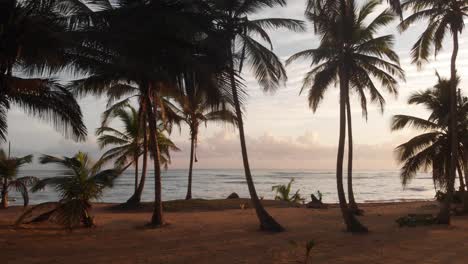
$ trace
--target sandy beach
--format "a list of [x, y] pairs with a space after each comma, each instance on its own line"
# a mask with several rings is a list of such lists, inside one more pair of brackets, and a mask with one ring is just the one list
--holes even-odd
[[339, 210], [334, 205], [329, 209], [323, 210], [300, 208], [289, 208], [284, 204], [269, 201], [265, 201], [271, 214], [275, 217], [287, 228], [286, 232], [275, 234], [265, 233], [258, 231], [257, 221], [253, 209], [232, 209], [242, 200], [218, 200], [202, 202], [188, 210], [184, 209], [184, 201], [166, 205], [168, 211], [166, 217], [170, 225], [160, 229], [147, 229], [142, 227], [150, 217], [150, 208], [130, 211], [115, 210], [112, 204], [95, 204], [94, 213], [98, 227], [91, 229], [80, 229], [69, 232], [51, 224], [44, 223], [24, 226], [15, 230], [11, 225], [17, 215], [23, 210], [20, 206], [0, 211], [0, 255], [3, 263], [190, 263], [303, 263], [305, 246], [294, 246], [294, 242], [301, 245], [312, 239], [317, 244], [313, 250], [311, 263], [468, 263], [468, 217], [454, 217], [452, 227], [435, 226], [411, 228], [399, 228], [394, 219], [409, 213], [436, 213], [438, 204], [431, 202], [379, 203], [361, 205], [367, 213], [361, 219], [372, 231], [366, 235], [353, 235], [342, 231], [343, 227]]

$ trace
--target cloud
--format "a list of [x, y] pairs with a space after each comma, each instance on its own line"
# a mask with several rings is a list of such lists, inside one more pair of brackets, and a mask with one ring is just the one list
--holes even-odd
[[[337, 149], [336, 144], [327, 144], [321, 141], [317, 133], [308, 130], [304, 134], [297, 137], [280, 137], [267, 133], [257, 137], [246, 137], [249, 158], [252, 168], [263, 169], [304, 169], [327, 170], [335, 168], [336, 164], [336, 153]], [[238, 136], [237, 133], [222, 130], [200, 141], [197, 150], [198, 163], [195, 164], [196, 168], [242, 168], [242, 162]], [[404, 137], [397, 136], [390, 141], [379, 144], [359, 144], [355, 145], [355, 169], [360, 170], [385, 169], [397, 169], [394, 159], [393, 152], [394, 147], [403, 141]], [[173, 155], [173, 163], [171, 167], [178, 168], [187, 168], [188, 162], [189, 145], [188, 142], [177, 142], [183, 151]]]

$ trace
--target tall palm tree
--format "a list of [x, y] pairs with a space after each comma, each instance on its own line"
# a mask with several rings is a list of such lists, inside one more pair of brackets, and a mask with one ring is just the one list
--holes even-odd
[[[185, 200], [192, 199], [192, 174], [194, 161], [197, 162], [196, 149], [198, 144], [199, 128], [204, 122], [205, 126], [209, 122], [229, 123], [235, 125], [237, 124], [236, 117], [230, 105], [228, 105], [229, 98], [225, 95], [218, 95], [215, 103], [211, 102], [208, 94], [198, 85], [204, 85], [199, 83], [198, 83], [196, 76], [191, 84], [193, 85], [186, 86], [182, 94], [174, 96], [172, 105], [172, 110], [189, 127], [190, 133], [190, 153], [187, 192]], [[192, 77], [197, 75], [192, 73]]]
[[[403, 163], [401, 174], [402, 184], [407, 185], [416, 175], [419, 170], [432, 168], [434, 183], [440, 187], [446, 189], [450, 187], [450, 145], [451, 147], [449, 130], [450, 120], [452, 117], [450, 114], [450, 94], [451, 80], [444, 79], [439, 76], [438, 83], [432, 88], [412, 94], [408, 101], [409, 104], [422, 105], [431, 113], [427, 119], [408, 115], [397, 115], [393, 117], [392, 124], [392, 130], [401, 130], [405, 128], [412, 128], [423, 131], [424, 133], [416, 136], [405, 143], [396, 148], [399, 162]], [[467, 150], [466, 139], [464, 143], [461, 139], [466, 138], [466, 129], [468, 122], [468, 104], [459, 101], [457, 112], [458, 127], [457, 131], [459, 140], [457, 150], [459, 154], [457, 164], [460, 172], [463, 165], [463, 155]], [[459, 79], [457, 79], [457, 84], [459, 83]], [[461, 178], [460, 183], [464, 181]]]
[[70, 92], [53, 79], [40, 77], [26, 78], [26, 76], [42, 76], [60, 71], [70, 64], [66, 51], [68, 46], [67, 30], [59, 15], [51, 8], [47, 8], [34, 1], [19, 1], [11, 0], [2, 6], [2, 17], [0, 21], [0, 129], [0, 139], [5, 140], [7, 133], [7, 124], [6, 115], [12, 105], [22, 108], [28, 114], [52, 123], [55, 128], [74, 140], [83, 140], [86, 135], [86, 129], [83, 123], [80, 107]]
[[[306, 12], [307, 17], [314, 25], [317, 32], [321, 37], [319, 48], [302, 51], [289, 58], [287, 63], [302, 58], [311, 60], [314, 67], [305, 76], [301, 92], [305, 89], [309, 89], [308, 97], [310, 106], [315, 113], [322, 100], [327, 89], [332, 85], [338, 83], [340, 90], [340, 130], [337, 161], [337, 188], [341, 211], [348, 231], [355, 232], [367, 232], [366, 228], [354, 217], [347, 204], [343, 186], [343, 169], [347, 107], [351, 90], [355, 90], [360, 99], [364, 115], [367, 113], [367, 106], [366, 92], [370, 95], [371, 101], [378, 102], [383, 109], [385, 101], [373, 81], [378, 80], [389, 93], [397, 94], [397, 78], [404, 78], [404, 71], [400, 68], [398, 56], [393, 50], [393, 35], [387, 35], [378, 37], [374, 36], [378, 29], [390, 23], [395, 18], [389, 10], [383, 11], [366, 24], [380, 1], [368, 1], [358, 9], [354, 1], [350, 0], [334, 5], [330, 5], [325, 8], [318, 8]], [[352, 121], [348, 118], [348, 124]]]
[[[91, 202], [97, 200], [102, 197], [104, 189], [111, 186], [115, 178], [119, 176], [122, 172], [120, 168], [114, 169], [101, 170], [101, 162], [94, 163], [86, 153], [78, 152], [75, 156], [61, 158], [45, 155], [40, 158], [41, 164], [56, 164], [60, 166], [64, 169], [62, 176], [41, 179], [33, 186], [32, 191], [36, 192], [43, 189], [47, 186], [54, 187], [60, 196], [60, 200], [53, 209], [42, 215], [47, 215], [47, 219], [52, 218], [61, 224], [70, 229], [82, 224], [86, 227], [90, 227], [94, 226], [94, 219], [91, 214], [92, 205]], [[50, 203], [45, 203], [33, 207], [22, 214], [16, 222], [19, 224], [34, 211], [50, 205]]]
[[[266, 91], [273, 91], [277, 89], [281, 83], [286, 80], [286, 73], [282, 64], [278, 57], [272, 51], [272, 45], [271, 40], [266, 30], [271, 29], [285, 28], [296, 31], [301, 31], [304, 29], [302, 21], [290, 19], [278, 18], [270, 18], [251, 20], [248, 16], [260, 12], [262, 9], [277, 6], [286, 6], [286, 0], [251, 0], [253, 1], [240, 0], [230, 1], [226, 0], [224, 1], [214, 1], [213, 9], [219, 16], [217, 17], [219, 26], [223, 32], [227, 44], [225, 48], [229, 58], [228, 63], [232, 93], [238, 125], [241, 149], [245, 174], [250, 196], [260, 223], [261, 230], [272, 231], [283, 231], [283, 227], [274, 220], [263, 207], [257, 195], [250, 168], [247, 148], [245, 140], [245, 136], [239, 89], [243, 84], [237, 79], [242, 73], [244, 62], [249, 63], [256, 78], [261, 87]], [[270, 46], [266, 48], [264, 45], [253, 38], [254, 34], [258, 36]]]
[[10, 190], [15, 190], [22, 195], [25, 207], [28, 205], [29, 201], [28, 187], [33, 184], [37, 181], [37, 177], [27, 176], [18, 178], [18, 170], [23, 166], [32, 162], [32, 155], [28, 155], [23, 157], [10, 157], [5, 153], [3, 149], [0, 149], [0, 176], [1, 204], [1, 208], [6, 209], [8, 206], [8, 195]]
[[[104, 148], [111, 145], [116, 145], [116, 147], [110, 149], [105, 152], [101, 158], [101, 162], [107, 162], [113, 160], [116, 167], [121, 167], [126, 168], [132, 165], [135, 166], [135, 185], [134, 194], [128, 199], [127, 203], [135, 205], [140, 203], [142, 194], [144, 188], [147, 170], [148, 150], [148, 145], [147, 124], [141, 122], [141, 114], [129, 104], [125, 104], [118, 107], [111, 108], [103, 114], [103, 119], [102, 126], [95, 131], [98, 136], [98, 142], [101, 148]], [[170, 152], [179, 150], [175, 145], [164, 133], [163, 127], [160, 125], [158, 128], [158, 143], [161, 154], [161, 166], [167, 168], [171, 160]], [[108, 126], [108, 122], [117, 117], [123, 125], [123, 132]], [[143, 164], [140, 181], [138, 183], [139, 173], [139, 159], [143, 154]]]
[[[113, 7], [90, 14], [77, 20], [88, 22], [93, 21], [90, 25], [80, 26], [77, 30], [78, 36], [85, 36], [74, 57], [76, 62], [82, 70], [88, 73], [89, 77], [75, 84], [75, 89], [78, 93], [99, 95], [106, 94], [114, 100], [118, 100], [129, 95], [137, 95], [139, 99], [139, 109], [149, 124], [149, 149], [153, 156], [155, 181], [155, 204], [151, 222], [151, 226], [160, 226], [164, 224], [164, 219], [162, 210], [160, 152], [158, 147], [157, 128], [158, 121], [164, 118], [165, 111], [161, 103], [161, 94], [166, 91], [175, 92], [180, 89], [179, 82], [181, 75], [189, 69], [201, 68], [206, 67], [208, 61], [216, 61], [218, 57], [208, 53], [216, 46], [214, 41], [209, 45], [205, 45], [206, 40], [213, 36], [214, 28], [213, 17], [205, 12], [206, 1], [143, 1], [131, 2], [122, 0], [116, 3], [117, 8]], [[216, 75], [216, 78], [222, 78], [222, 75]], [[129, 32], [123, 36], [121, 32]]]
[[[468, 1], [464, 0], [407, 0], [402, 3], [403, 10], [411, 10], [413, 13], [403, 20], [400, 25], [400, 29], [404, 31], [413, 24], [422, 20], [427, 20], [427, 27], [412, 48], [413, 63], [421, 66], [423, 62], [427, 61], [432, 50], [436, 56], [442, 48], [444, 39], [448, 35], [452, 36], [453, 49], [452, 51], [450, 72], [452, 85], [450, 89], [451, 93], [450, 113], [452, 117], [456, 117], [456, 106], [457, 96], [456, 83], [457, 75], [456, 64], [459, 48], [459, 36], [462, 32], [464, 28], [464, 20], [468, 15]], [[449, 131], [451, 143], [450, 179], [448, 192], [444, 203], [438, 215], [438, 222], [441, 224], [450, 224], [450, 205], [453, 194], [453, 185], [455, 180], [457, 157], [457, 134], [456, 130], [457, 122], [455, 118], [451, 118], [451, 123], [449, 127]]]

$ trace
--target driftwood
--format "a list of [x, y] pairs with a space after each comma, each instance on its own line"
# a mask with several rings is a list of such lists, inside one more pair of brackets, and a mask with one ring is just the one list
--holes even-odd
[[311, 194], [311, 202], [307, 203], [306, 206], [307, 208], [318, 209], [327, 209], [328, 207], [328, 205], [324, 204], [321, 199], [317, 198], [314, 194]]

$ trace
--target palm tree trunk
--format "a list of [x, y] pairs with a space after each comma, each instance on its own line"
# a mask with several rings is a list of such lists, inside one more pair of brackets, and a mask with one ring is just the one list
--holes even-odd
[[141, 173], [140, 182], [136, 191], [127, 201], [127, 204], [132, 204], [136, 205], [140, 203], [144, 188], [145, 188], [146, 174], [148, 170], [148, 138], [147, 134], [148, 134], [145, 115], [143, 115], [142, 118], [144, 126], [142, 127], [143, 131], [143, 166], [141, 169]]
[[[467, 154], [464, 154], [463, 159], [464, 175], [465, 179], [465, 183], [468, 184], [468, 159], [466, 155]], [[467, 191], [464, 192], [463, 197], [463, 211], [464, 213], [468, 213], [468, 189], [467, 187]]]
[[342, 65], [340, 68], [340, 113], [339, 140], [337, 156], [336, 174], [337, 190], [340, 207], [345, 224], [348, 232], [368, 232], [367, 228], [360, 223], [350, 211], [347, 205], [343, 184], [343, 173], [344, 153], [345, 147], [346, 125], [346, 99], [349, 87], [349, 82], [346, 71]]
[[139, 157], [137, 152], [134, 157], [135, 168], [134, 191], [134, 195], [137, 192], [138, 186], [139, 167]]
[[[158, 227], [164, 225], [164, 221], [162, 203], [162, 185], [161, 178], [160, 155], [159, 148], [157, 140], [157, 131], [156, 127], [157, 117], [157, 102], [152, 102], [151, 98], [154, 97], [147, 93], [146, 98], [147, 112], [148, 116], [150, 132], [149, 134], [150, 138], [150, 150], [153, 154], [154, 168], [155, 196], [154, 207], [152, 217], [150, 224], [152, 226]], [[150, 84], [148, 93], [153, 92]]]
[[346, 99], [347, 113], [347, 120], [348, 142], [348, 155], [347, 178], [347, 182], [349, 202], [349, 210], [354, 214], [360, 215], [363, 212], [359, 209], [355, 200], [353, 188], [353, 140], [352, 125], [351, 108], [350, 103], [349, 92], [348, 90]]
[[237, 119], [238, 125], [240, 142], [243, 161], [244, 171], [252, 203], [256, 211], [257, 216], [260, 222], [260, 229], [265, 231], [280, 232], [285, 230], [272, 216], [270, 216], [261, 203], [257, 195], [250, 168], [249, 163], [246, 144], [245, 139], [244, 129], [242, 117], [242, 112], [240, 106], [236, 84], [234, 69], [233, 55], [231, 50], [230, 53], [231, 62], [230, 60], [231, 71], [230, 75], [232, 92], [233, 96]]
[[458, 38], [458, 31], [452, 31], [453, 41], [453, 50], [451, 60], [451, 76], [450, 99], [450, 122], [449, 126], [450, 144], [451, 155], [450, 158], [450, 163], [448, 177], [447, 193], [446, 197], [437, 217], [438, 223], [441, 224], [450, 224], [450, 209], [453, 198], [454, 185], [456, 174], [456, 169], [458, 157], [457, 122], [456, 114], [457, 108], [457, 91], [456, 82], [457, 84], [456, 62], [458, 54], [459, 47]]
[[1, 208], [4, 209], [8, 208], [8, 187], [7, 180], [5, 177], [3, 184], [1, 195]]
[[462, 168], [458, 165], [457, 166], [457, 170], [459, 178], [459, 182], [460, 186], [459, 185], [459, 190], [463, 192], [465, 191], [465, 184], [463, 176]]
[[191, 144], [190, 159], [188, 177], [188, 184], [186, 198], [184, 199], [188, 200], [192, 199], [192, 174], [194, 157], [195, 139], [196, 136], [194, 131], [192, 131], [191, 134]]

